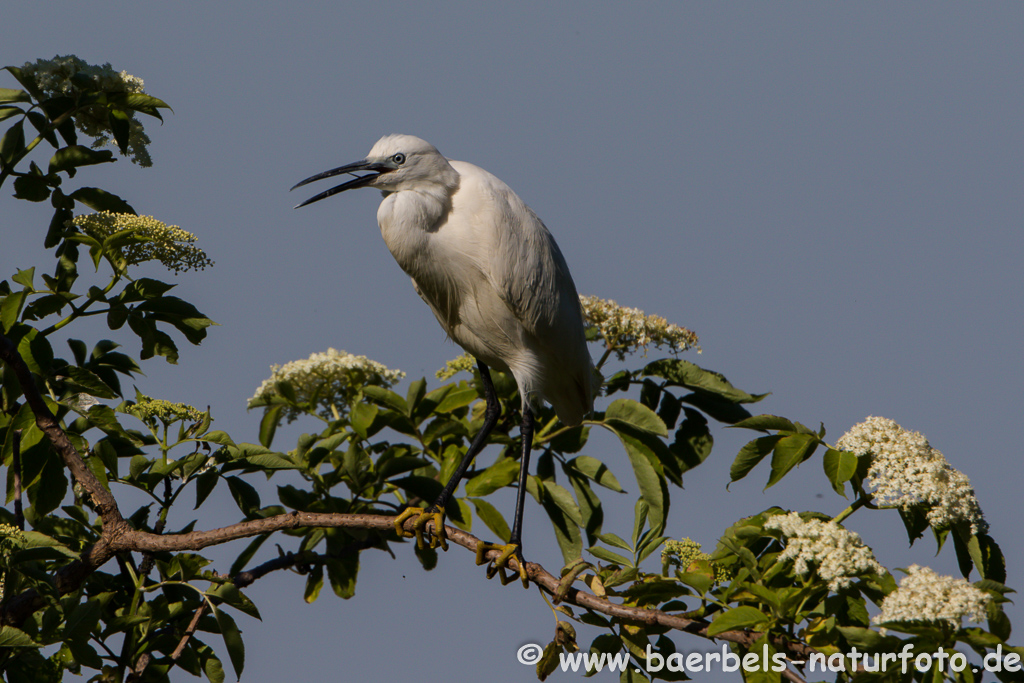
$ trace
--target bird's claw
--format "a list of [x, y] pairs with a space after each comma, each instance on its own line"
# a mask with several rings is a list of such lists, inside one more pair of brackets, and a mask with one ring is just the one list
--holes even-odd
[[[415, 536], [417, 548], [422, 550], [426, 547], [433, 549], [439, 547], [446, 552], [448, 547], [444, 521], [445, 513], [432, 507], [427, 509], [414, 507], [409, 507], [396, 516], [393, 524], [399, 537], [411, 538]], [[405, 521], [418, 515], [418, 519], [414, 522], [412, 533], [408, 532], [404, 526]], [[433, 531], [427, 531], [425, 527], [433, 520]], [[429, 544], [424, 542], [424, 533], [429, 534]]]
[[[522, 581], [524, 588], [529, 588], [529, 580], [519, 544], [512, 543], [503, 545], [482, 542], [477, 545], [476, 558], [476, 565], [488, 564], [486, 553], [491, 550], [500, 550], [501, 554], [487, 567], [486, 573], [488, 580], [498, 575], [503, 586], [518, 578]], [[518, 572], [510, 570], [507, 575], [505, 571], [508, 567], [508, 560], [514, 556], [518, 566]]]

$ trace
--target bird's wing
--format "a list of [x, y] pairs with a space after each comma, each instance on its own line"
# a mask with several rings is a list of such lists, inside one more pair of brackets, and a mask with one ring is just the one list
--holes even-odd
[[577, 292], [565, 260], [553, 237], [538, 216], [502, 182], [495, 179], [500, 184], [493, 188], [493, 221], [497, 228], [491, 235], [492, 243], [487, 271], [495, 291], [524, 328], [540, 342], [567, 348], [577, 345], [585, 348], [582, 320]]

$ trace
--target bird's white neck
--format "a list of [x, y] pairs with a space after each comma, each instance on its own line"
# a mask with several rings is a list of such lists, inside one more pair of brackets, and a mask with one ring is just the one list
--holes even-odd
[[420, 270], [420, 260], [424, 257], [431, 237], [445, 222], [452, 206], [452, 196], [458, 188], [458, 173], [450, 168], [450, 177], [443, 177], [441, 182], [434, 180], [407, 184], [399, 190], [387, 193], [378, 209], [377, 218], [383, 238], [396, 261], [410, 276], [415, 277]]

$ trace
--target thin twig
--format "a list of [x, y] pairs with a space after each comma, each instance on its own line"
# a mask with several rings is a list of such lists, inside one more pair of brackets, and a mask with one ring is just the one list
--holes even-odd
[[24, 513], [23, 513], [21, 465], [21, 442], [22, 430], [18, 429], [13, 431], [13, 437], [12, 441], [13, 451], [11, 468], [13, 476], [14, 498], [14, 508], [15, 524], [19, 530], [24, 531], [25, 527]]
[[177, 662], [185, 648], [189, 640], [197, 628], [200, 619], [207, 607], [207, 604], [204, 600], [197, 609], [191, 621], [185, 631], [179, 643], [170, 656], [172, 662]]

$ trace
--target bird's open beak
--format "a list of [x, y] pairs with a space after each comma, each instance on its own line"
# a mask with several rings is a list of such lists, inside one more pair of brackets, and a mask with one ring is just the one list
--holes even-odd
[[314, 175], [301, 181], [291, 188], [292, 190], [318, 180], [344, 174], [355, 174], [359, 171], [369, 171], [366, 175], [357, 176], [351, 180], [312, 197], [293, 207], [299, 208], [347, 190], [366, 186], [382, 174], [393, 170], [398, 167], [386, 161], [375, 161], [363, 160]]

